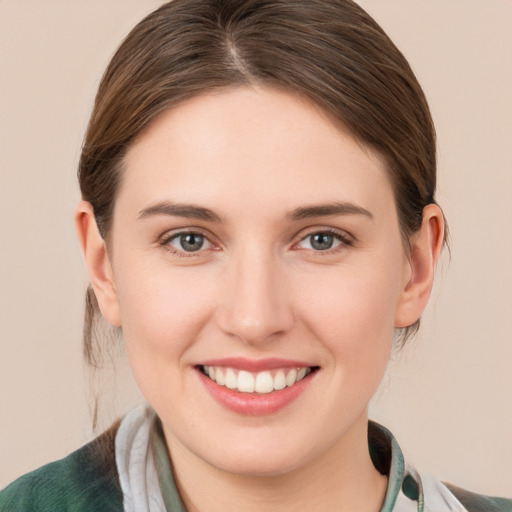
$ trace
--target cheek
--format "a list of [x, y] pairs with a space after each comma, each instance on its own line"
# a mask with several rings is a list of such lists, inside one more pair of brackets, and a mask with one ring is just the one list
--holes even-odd
[[155, 266], [137, 267], [129, 263], [117, 265], [121, 271], [123, 267], [137, 270], [129, 273], [119, 273], [117, 292], [121, 314], [122, 328], [127, 352], [134, 375], [139, 382], [142, 378], [147, 379], [166, 371], [169, 365], [183, 367], [187, 364], [186, 354], [189, 347], [193, 345], [200, 335], [211, 315], [214, 293], [213, 287], [208, 284], [211, 280], [187, 269], [170, 272], [168, 268]]
[[371, 271], [372, 265], [364, 265], [361, 269], [351, 268], [342, 268], [332, 272], [324, 287], [318, 286], [318, 281], [312, 280], [306, 283], [301, 292], [304, 315], [307, 326], [333, 355], [334, 364], [344, 368], [344, 372], [359, 373], [363, 369], [368, 370], [373, 369], [378, 373], [385, 370], [392, 344], [393, 337], [395, 312], [399, 296], [400, 271], [392, 265], [387, 267], [388, 272], [381, 272], [382, 268]]

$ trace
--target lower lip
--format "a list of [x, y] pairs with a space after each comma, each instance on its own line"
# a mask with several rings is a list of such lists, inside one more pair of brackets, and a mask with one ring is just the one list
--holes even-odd
[[301, 395], [306, 389], [316, 374], [316, 371], [309, 374], [302, 380], [289, 387], [269, 393], [262, 394], [254, 393], [242, 393], [219, 385], [204, 374], [198, 368], [197, 372], [201, 381], [207, 390], [216, 401], [225, 407], [237, 413], [252, 416], [258, 416], [271, 414], [281, 410]]

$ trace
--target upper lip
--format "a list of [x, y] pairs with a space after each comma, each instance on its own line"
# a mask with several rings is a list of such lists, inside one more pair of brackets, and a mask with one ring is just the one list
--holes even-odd
[[231, 358], [212, 359], [204, 360], [197, 364], [197, 366], [209, 366], [230, 368], [248, 371], [251, 372], [258, 372], [276, 369], [293, 368], [306, 368], [315, 366], [310, 363], [298, 360], [285, 359], [281, 358], [268, 358], [256, 360], [238, 357], [229, 357]]

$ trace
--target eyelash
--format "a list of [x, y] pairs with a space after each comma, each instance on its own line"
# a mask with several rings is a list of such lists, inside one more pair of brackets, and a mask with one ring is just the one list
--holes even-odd
[[159, 241], [160, 245], [170, 252], [174, 256], [182, 258], [194, 257], [200, 255], [203, 251], [203, 249], [199, 249], [198, 251], [181, 251], [176, 249], [169, 245], [171, 241], [186, 235], [198, 235], [202, 237], [212, 245], [214, 245], [206, 234], [197, 229], [185, 230], [169, 234], [165, 234]]
[[324, 250], [320, 250], [308, 249], [315, 257], [319, 257], [328, 256], [336, 253], [353, 245], [354, 241], [347, 233], [343, 232], [330, 228], [325, 228], [323, 229], [315, 229], [307, 233], [303, 236], [295, 243], [294, 243], [293, 247], [297, 246], [300, 243], [312, 236], [321, 234], [322, 235], [331, 235], [337, 241], [341, 242], [338, 246], [328, 249]]
[[[323, 250], [305, 249], [312, 252], [316, 257], [320, 257], [334, 254], [343, 249], [352, 246], [354, 242], [352, 238], [346, 233], [330, 228], [316, 229], [309, 232], [302, 236], [298, 241], [294, 243], [292, 247], [295, 247], [302, 242], [312, 236], [321, 234], [333, 236], [337, 241], [342, 242], [337, 246], [330, 249]], [[210, 244], [215, 247], [207, 235], [199, 230], [186, 230], [164, 235], [160, 240], [159, 244], [175, 256], [182, 258], [195, 257], [199, 256], [204, 250], [192, 251], [177, 250], [170, 246], [170, 242], [180, 237], [187, 235], [198, 235], [204, 238]]]

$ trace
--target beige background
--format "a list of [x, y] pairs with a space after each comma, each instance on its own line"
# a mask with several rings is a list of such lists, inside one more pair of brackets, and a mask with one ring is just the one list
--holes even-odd
[[[445, 259], [420, 337], [392, 364], [373, 409], [373, 416], [392, 429], [412, 461], [423, 469], [476, 491], [512, 496], [512, 260], [511, 153], [512, 129], [512, 0], [360, 0], [379, 21], [410, 60], [428, 96], [438, 128], [440, 161], [440, 201], [449, 220], [453, 236], [451, 264]], [[72, 226], [72, 211], [79, 196], [74, 175], [81, 141], [99, 76], [120, 39], [135, 22], [161, 2], [154, 0], [90, 0], [84, 3], [67, 0], [0, 0], [0, 324], [2, 329], [0, 360], [0, 486], [40, 464], [62, 457], [91, 437], [86, 394], [87, 385], [81, 362], [82, 295], [87, 281]], [[108, 394], [104, 423], [133, 404], [126, 372], [120, 371], [116, 380], [106, 381], [105, 389], [120, 388], [119, 396]]]

